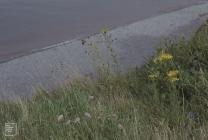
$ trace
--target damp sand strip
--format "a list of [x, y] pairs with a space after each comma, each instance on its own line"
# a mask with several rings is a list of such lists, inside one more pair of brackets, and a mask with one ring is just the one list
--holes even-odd
[[[94, 64], [92, 64], [91, 57], [86, 53], [88, 44], [95, 42], [98, 47], [101, 51], [102, 56], [105, 61], [109, 61], [104, 48], [105, 44], [102, 40], [101, 35], [98, 34], [85, 39], [84, 46], [81, 40], [77, 39], [50, 46], [38, 51], [0, 64], [0, 93], [1, 99], [14, 99], [18, 97], [26, 97], [28, 98], [32, 96], [36, 93], [36, 89], [43, 87], [49, 90], [56, 88], [66, 81], [71, 80], [77, 77], [77, 75], [82, 76], [93, 76], [95, 72]], [[108, 32], [111, 36], [112, 41], [112, 48], [114, 49], [122, 71], [125, 71], [133, 67], [140, 66], [144, 63], [145, 59], [152, 55], [161, 42], [161, 39], [168, 37], [177, 37], [183, 35], [189, 35], [203, 23], [203, 20], [208, 12], [208, 3], [194, 6], [184, 9], [139, 21], [129, 25], [117, 28]]]

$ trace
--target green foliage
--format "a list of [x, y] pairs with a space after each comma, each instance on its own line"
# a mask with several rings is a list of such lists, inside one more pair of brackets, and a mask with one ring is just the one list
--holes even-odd
[[[0, 123], [11, 122], [18, 122], [19, 135], [15, 136], [15, 140], [38, 140], [64, 140], [66, 139], [73, 140], [143, 140], [148, 139], [169, 140], [185, 140], [200, 139], [204, 140], [208, 139], [208, 51], [208, 26], [202, 26], [193, 38], [188, 41], [183, 39], [178, 41], [169, 41], [164, 48], [159, 49], [155, 56], [141, 68], [136, 68], [123, 75], [119, 73], [113, 73], [107, 68], [101, 72], [97, 80], [81, 79], [72, 82], [67, 85], [52, 92], [48, 93], [43, 90], [38, 93], [35, 97], [27, 101], [20, 101], [16, 103], [9, 102], [7, 103], [2, 102], [0, 106]], [[108, 41], [107, 31], [103, 30], [103, 35]], [[8, 139], [1, 132], [0, 139]], [[96, 57], [98, 53], [92, 55]], [[3, 131], [3, 126], [0, 131]], [[110, 50], [110, 43], [108, 47]]]

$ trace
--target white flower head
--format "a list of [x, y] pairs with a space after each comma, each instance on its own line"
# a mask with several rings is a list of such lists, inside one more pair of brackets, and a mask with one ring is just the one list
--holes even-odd
[[118, 116], [114, 113], [113, 112], [112, 117], [116, 118]]
[[78, 116], [76, 119], [75, 117], [74, 123], [80, 123], [80, 118]]
[[123, 129], [123, 126], [120, 124], [118, 124], [118, 129]]
[[71, 120], [69, 120], [64, 124], [69, 125], [71, 122]]
[[94, 98], [95, 97], [90, 95], [89, 98], [89, 100], [93, 100]]
[[84, 114], [87, 118], [91, 118], [91, 114], [87, 112], [84, 113]]
[[62, 113], [61, 115], [59, 115], [57, 119], [59, 123], [60, 122], [63, 121], [64, 117]]

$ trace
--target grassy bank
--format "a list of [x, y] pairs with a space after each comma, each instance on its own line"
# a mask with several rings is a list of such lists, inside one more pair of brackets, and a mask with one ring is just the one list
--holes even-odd
[[[199, 30], [189, 41], [182, 40], [178, 41], [170, 41], [151, 58], [143, 67], [134, 69], [125, 75], [115, 74], [101, 74], [99, 78], [95, 81], [87, 78], [74, 81], [50, 93], [41, 90], [31, 101], [20, 101], [17, 103], [0, 103], [0, 118], [1, 128], [0, 139], [30, 140], [126, 140], [144, 140], [148, 139], [159, 140], [188, 140], [195, 139], [208, 140], [208, 27], [203, 25]], [[14, 122], [18, 124], [18, 135], [14, 137], [4, 137], [4, 122]]]

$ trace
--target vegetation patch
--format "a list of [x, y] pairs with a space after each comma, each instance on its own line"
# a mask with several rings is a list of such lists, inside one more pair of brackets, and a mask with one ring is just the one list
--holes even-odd
[[[31, 140], [126, 140], [150, 140], [148, 139], [159, 140], [207, 140], [208, 138], [208, 43], [208, 25], [203, 25], [190, 40], [168, 41], [163, 48], [159, 49], [155, 55], [142, 67], [133, 69], [126, 74], [110, 73], [101, 74], [97, 80], [85, 79], [79, 79], [68, 84], [50, 93], [44, 91], [39, 91], [35, 97], [27, 101], [19, 101], [18, 103], [6, 102], [1, 102], [0, 107], [0, 118], [1, 128], [0, 139]], [[7, 122], [12, 122], [17, 123], [18, 133], [15, 137], [7, 137], [4, 135], [5, 129], [3, 124]]]

